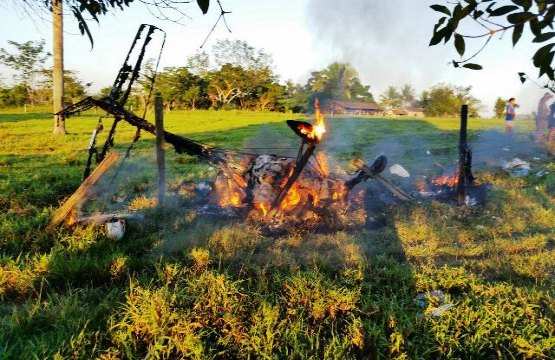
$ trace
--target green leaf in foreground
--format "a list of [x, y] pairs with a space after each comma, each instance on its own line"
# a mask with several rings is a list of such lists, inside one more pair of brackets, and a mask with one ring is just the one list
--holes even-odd
[[465, 50], [465, 42], [463, 36], [459, 35], [460, 34], [455, 34], [454, 43], [455, 41], [455, 47], [457, 51], [461, 56], [464, 54]]
[[549, 32], [538, 35], [534, 38], [533, 42], [538, 43], [544, 42], [554, 37], [555, 37], [555, 32]]
[[509, 5], [507, 6], [503, 6], [494, 10], [491, 11], [490, 14], [491, 17], [500, 16], [502, 16], [514, 11], [518, 9], [518, 7], [513, 5]]
[[524, 29], [524, 25], [523, 24], [515, 25], [512, 36], [512, 41], [514, 47], [517, 44], [521, 37]]
[[466, 63], [468, 64], [464, 64], [463, 67], [466, 68], [473, 70], [481, 70], [484, 68], [481, 65], [473, 63]]
[[444, 13], [445, 14], [449, 16], [451, 16], [451, 12], [450, 11], [447, 7], [442, 5], [434, 4], [435, 5], [431, 5], [430, 8], [438, 12]]
[[209, 0], [197, 0], [197, 3], [204, 15], [205, 14], [206, 14], [208, 10], [209, 6]]

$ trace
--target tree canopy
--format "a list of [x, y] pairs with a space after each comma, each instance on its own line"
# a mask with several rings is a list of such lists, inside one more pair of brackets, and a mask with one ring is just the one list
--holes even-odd
[[462, 104], [468, 104], [468, 114], [472, 117], [477, 117], [480, 109], [480, 101], [472, 96], [470, 93], [472, 88], [470, 86], [466, 87], [457, 86], [446, 84], [438, 84], [423, 94], [423, 99], [424, 111], [427, 116], [450, 116], [459, 114]]
[[[122, 0], [62, 0], [73, 16], [77, 20], [78, 28], [82, 35], [87, 35], [92, 45], [93, 43], [93, 38], [88, 25], [88, 21], [93, 20], [100, 23], [100, 17], [116, 10], [123, 10], [135, 4], [142, 4], [153, 8], [153, 13], [156, 17], [176, 22], [176, 18], [188, 17], [186, 11], [192, 0]], [[25, 7], [31, 11], [35, 12], [43, 10], [52, 11], [52, 0], [27, 0], [21, 1], [20, 5]], [[196, 0], [196, 3], [204, 15], [209, 11], [210, 0]], [[216, 0], [221, 12], [215, 27], [223, 17], [225, 22], [225, 14], [230, 13], [223, 9], [220, 0]]]
[[307, 82], [306, 89], [313, 92], [321, 100], [333, 99], [338, 100], [367, 101], [374, 102], [373, 95], [369, 92], [370, 86], [365, 86], [361, 84], [358, 73], [350, 64], [344, 63], [334, 62], [326, 68], [322, 70], [312, 72], [310, 77]]
[[[481, 65], [472, 62], [496, 35], [503, 35], [510, 31], [511, 37], [505, 36], [500, 38], [510, 40], [514, 46], [520, 41], [524, 32], [528, 29], [534, 35], [533, 42], [539, 44], [540, 48], [535, 53], [531, 55], [533, 64], [539, 71], [539, 77], [546, 76], [549, 83], [545, 86], [554, 90], [555, 80], [555, 70], [552, 64], [554, 59], [555, 33], [552, 28], [555, 16], [555, 0], [507, 0], [503, 1], [481, 0], [468, 0], [452, 2], [447, 0], [442, 4], [431, 5], [432, 9], [441, 14], [433, 29], [433, 35], [430, 41], [430, 46], [442, 43], [451, 43], [462, 59], [452, 61], [453, 66], [477, 70], [483, 69]], [[467, 55], [467, 41], [482, 43], [476, 52]], [[525, 74], [519, 73], [522, 82], [526, 80]], [[475, 28], [479, 29], [471, 33], [466, 32]], [[473, 23], [478, 26], [468, 26]]]

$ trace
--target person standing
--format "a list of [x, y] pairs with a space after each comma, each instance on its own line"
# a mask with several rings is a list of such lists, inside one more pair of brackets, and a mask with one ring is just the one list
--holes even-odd
[[547, 127], [548, 121], [549, 116], [550, 118], [550, 109], [548, 103], [554, 96], [550, 93], [545, 93], [538, 103], [538, 107], [536, 116], [536, 120], [535, 143], [542, 143], [544, 140], [545, 131]]
[[510, 98], [505, 108], [506, 133], [511, 133], [513, 132], [514, 120], [516, 116], [515, 108], [516, 104], [516, 100], [513, 96], [512, 98]]
[[548, 123], [547, 125], [548, 129], [547, 142], [548, 144], [552, 142], [555, 136], [555, 103], [552, 103], [550, 107], [551, 111], [548, 117]]

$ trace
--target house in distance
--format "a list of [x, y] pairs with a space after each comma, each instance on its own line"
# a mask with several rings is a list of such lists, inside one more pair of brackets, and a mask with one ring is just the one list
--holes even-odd
[[395, 108], [388, 110], [384, 111], [384, 115], [390, 116], [409, 117], [424, 117], [424, 108], [412, 107], [408, 107], [404, 108]]
[[373, 103], [346, 101], [331, 100], [327, 105], [325, 111], [333, 115], [382, 115], [385, 110], [375, 103]]

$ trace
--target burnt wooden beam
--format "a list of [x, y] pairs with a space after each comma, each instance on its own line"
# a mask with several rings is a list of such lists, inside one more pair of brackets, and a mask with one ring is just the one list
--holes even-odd
[[353, 164], [367, 176], [377, 181], [396, 197], [402, 200], [407, 201], [412, 199], [412, 197], [401, 189], [377, 173], [373, 171], [370, 167], [366, 165], [364, 161], [360, 159], [354, 159]]
[[111, 213], [105, 214], [99, 213], [89, 216], [76, 218], [72, 224], [69, 225], [75, 226], [79, 225], [80, 226], [103, 226], [107, 222], [115, 218], [120, 218], [124, 219], [128, 222], [135, 222], [139, 224], [143, 223], [145, 219], [145, 215], [141, 213]]
[[51, 232], [67, 218], [71, 211], [82, 204], [91, 193], [91, 189], [110, 168], [116, 163], [120, 156], [118, 152], [110, 152], [99, 164], [86, 180], [85, 179], [77, 189], [54, 213], [51, 220], [46, 229], [46, 231]]

